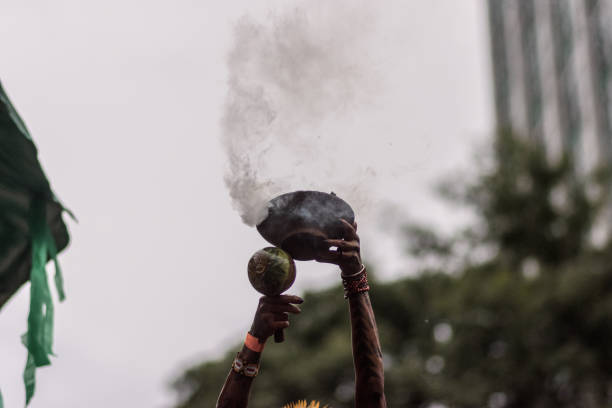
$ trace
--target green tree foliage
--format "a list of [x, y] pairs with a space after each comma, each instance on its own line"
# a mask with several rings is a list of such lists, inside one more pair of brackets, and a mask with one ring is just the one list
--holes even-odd
[[[533, 407], [544, 408], [571, 407], [600, 408], [612, 406], [612, 320], [612, 245], [589, 245], [594, 223], [608, 222], [598, 213], [608, 194], [605, 173], [579, 177], [567, 157], [551, 165], [541, 150], [502, 133], [493, 145], [492, 161], [472, 184], [444, 189], [446, 197], [471, 206], [479, 216], [480, 223], [454, 237], [444, 237], [427, 228], [412, 225], [405, 228], [412, 256], [435, 256], [443, 267], [424, 270], [416, 276], [385, 283], [373, 282], [371, 294], [385, 357], [386, 395], [390, 407]], [[316, 399], [335, 408], [352, 406], [353, 373], [347, 306], [338, 287], [305, 294], [304, 313], [293, 319], [284, 345], [268, 345], [252, 392], [251, 407], [260, 408], [278, 407], [298, 399]], [[182, 399], [181, 408], [213, 407], [239, 344], [234, 345], [221, 360], [205, 362], [188, 370], [174, 385]], [[487, 254], [476, 259], [468, 255], [475, 251]], [[452, 274], [445, 267], [454, 264]]]

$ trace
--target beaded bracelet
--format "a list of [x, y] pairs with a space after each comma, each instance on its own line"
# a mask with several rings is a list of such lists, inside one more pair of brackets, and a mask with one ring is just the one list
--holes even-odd
[[257, 376], [259, 369], [259, 365], [255, 363], [245, 363], [239, 356], [238, 352], [232, 364], [232, 368], [234, 372], [241, 374], [247, 377], [253, 378], [253, 377]]
[[367, 276], [367, 272], [365, 266], [362, 266], [361, 270], [355, 274], [347, 275], [341, 275], [343, 283], [344, 291], [344, 298], [346, 299], [350, 296], [364, 292], [369, 291], [370, 287], [368, 283]]

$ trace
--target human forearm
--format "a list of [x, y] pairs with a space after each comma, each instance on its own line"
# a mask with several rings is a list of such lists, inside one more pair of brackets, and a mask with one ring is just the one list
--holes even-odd
[[353, 359], [355, 367], [356, 381], [355, 408], [387, 408], [384, 392], [384, 375], [382, 355], [375, 319], [368, 292], [370, 288], [367, 279], [367, 273], [361, 259], [360, 248], [360, 240], [356, 231], [357, 227], [356, 223], [351, 224], [344, 219], [340, 219], [343, 229], [342, 239], [329, 239], [325, 241], [326, 245], [322, 247], [316, 258], [316, 261], [337, 264], [340, 268], [345, 294], [349, 302], [353, 352]]
[[352, 335], [353, 355], [356, 377], [355, 408], [378, 408], [387, 407], [384, 393], [384, 373], [382, 355], [375, 318], [367, 291], [349, 296], [349, 304]]
[[246, 337], [244, 345], [234, 361], [232, 367], [219, 396], [216, 408], [242, 408], [247, 407], [251, 386], [254, 378], [258, 373], [259, 362], [266, 340], [274, 334], [275, 330], [287, 328], [289, 324], [288, 313], [300, 313], [300, 309], [293, 303], [302, 303], [303, 301], [300, 297], [289, 295], [281, 295], [276, 297], [263, 296], [259, 302], [251, 328]]
[[[232, 367], [218, 399], [216, 408], [243, 408], [247, 407], [251, 386], [254, 378], [235, 371], [234, 367]], [[256, 352], [251, 350], [244, 345], [237, 357], [245, 364], [259, 364], [261, 353]]]

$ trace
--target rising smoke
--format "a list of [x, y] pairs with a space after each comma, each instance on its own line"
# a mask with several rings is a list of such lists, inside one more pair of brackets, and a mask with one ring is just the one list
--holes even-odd
[[267, 202], [277, 195], [288, 191], [310, 189], [336, 192], [356, 209], [364, 203], [365, 187], [373, 171], [351, 156], [351, 145], [356, 140], [343, 132], [343, 123], [358, 120], [359, 112], [371, 104], [378, 85], [375, 65], [370, 55], [375, 17], [372, 6], [360, 1], [333, 1], [311, 0], [270, 16], [264, 22], [245, 16], [236, 25], [233, 47], [228, 57], [229, 85], [222, 125], [222, 139], [229, 163], [225, 179], [234, 205], [247, 225], [255, 225], [265, 219]]

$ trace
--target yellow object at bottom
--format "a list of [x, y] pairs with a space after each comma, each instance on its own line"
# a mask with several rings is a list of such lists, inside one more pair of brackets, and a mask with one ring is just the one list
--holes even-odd
[[[320, 403], [316, 401], [312, 401], [309, 405], [306, 400], [302, 400], [302, 401], [293, 402], [286, 405], [282, 408], [318, 408], [320, 407]], [[328, 406], [325, 406], [321, 408], [328, 408]]]

